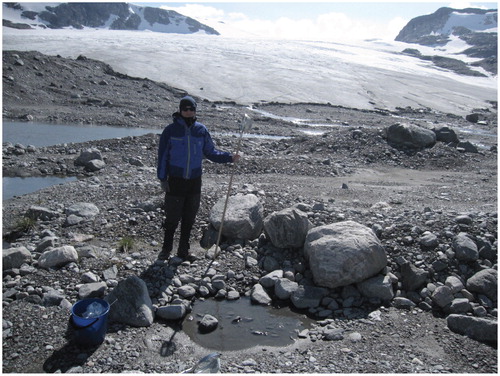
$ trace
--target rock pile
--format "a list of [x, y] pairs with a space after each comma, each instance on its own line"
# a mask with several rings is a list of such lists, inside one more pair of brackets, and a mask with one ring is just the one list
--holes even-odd
[[[134, 275], [117, 282], [116, 271], [103, 273], [104, 282], [99, 276], [82, 272], [77, 298], [104, 297], [112, 304], [110, 316], [113, 321], [135, 326], [150, 326], [156, 315], [163, 320], [178, 320], [184, 318], [196, 298], [238, 299], [242, 295], [250, 296], [255, 303], [267, 305], [276, 302], [286, 302], [318, 319], [339, 318], [361, 318], [385, 304], [409, 310], [416, 308], [449, 316], [449, 328], [479, 341], [492, 342], [491, 330], [496, 332], [497, 300], [496, 239], [487, 229], [494, 218], [484, 214], [462, 214], [455, 217], [455, 224], [437, 233], [403, 224], [404, 237], [398, 238], [401, 244], [414, 244], [425, 251], [426, 258], [398, 254], [394, 246], [384, 246], [382, 241], [401, 225], [384, 227], [375, 222], [369, 227], [353, 221], [342, 221], [315, 227], [308, 218], [330, 215], [328, 209], [319, 210], [303, 203], [263, 217], [263, 205], [254, 194], [239, 194], [231, 197], [224, 226], [225, 242], [223, 253], [241, 258], [244, 263], [242, 270], [222, 273], [211, 267], [204, 269], [202, 260], [194, 267], [181, 259], [173, 258], [167, 263], [157, 260], [140, 278]], [[4, 293], [4, 302], [20, 299], [70, 306], [71, 297], [58, 294], [52, 289], [41, 291], [22, 284], [23, 278], [41, 268], [55, 271], [60, 268], [78, 271], [79, 260], [84, 257], [97, 257], [85, 248], [60, 243], [55, 234], [45, 231], [30, 252], [24, 245], [9, 249], [3, 253], [4, 285], [9, 287]], [[100, 212], [93, 203], [78, 203], [66, 208], [64, 225], [69, 226], [94, 219]], [[220, 225], [220, 201], [213, 206], [210, 216], [215, 231]], [[31, 207], [28, 213], [50, 213], [49, 208]], [[437, 213], [425, 211], [429, 223], [438, 219]], [[483, 229], [477, 236], [467, 231], [473, 228]], [[191, 267], [188, 274], [179, 271], [184, 266]], [[47, 225], [54, 221], [53, 217], [45, 215]], [[215, 256], [213, 250], [206, 253], [208, 258]], [[69, 222], [74, 216], [79, 220]]]
[[94, 172], [104, 168], [106, 164], [103, 160], [101, 153], [98, 148], [91, 148], [93, 149], [88, 149], [81, 152], [79, 156], [75, 159], [74, 164], [76, 166], [83, 166], [86, 171]]

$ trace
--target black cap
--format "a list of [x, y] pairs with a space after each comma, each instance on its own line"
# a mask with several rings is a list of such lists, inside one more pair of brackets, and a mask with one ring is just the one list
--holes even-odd
[[182, 98], [181, 98], [179, 106], [180, 110], [181, 109], [185, 107], [194, 107], [192, 108], [196, 109], [196, 101], [190, 96], [186, 96]]

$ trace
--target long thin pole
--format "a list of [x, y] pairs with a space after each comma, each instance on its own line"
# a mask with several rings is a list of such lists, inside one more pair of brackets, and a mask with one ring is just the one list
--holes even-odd
[[[233, 180], [236, 163], [233, 163], [233, 165], [231, 171], [227, 193], [226, 195], [224, 207], [222, 215], [221, 222], [218, 234], [215, 251], [214, 256], [214, 260], [218, 257], [219, 253], [219, 247], [224, 221], [229, 199], [232, 186], [232, 182]], [[243, 129], [242, 127], [238, 141], [235, 155], [238, 155], [240, 149], [242, 136], [243, 136]]]

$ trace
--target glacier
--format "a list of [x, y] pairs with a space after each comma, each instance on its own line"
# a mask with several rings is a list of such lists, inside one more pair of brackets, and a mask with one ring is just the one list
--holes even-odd
[[[172, 34], [143, 31], [122, 31], [91, 29], [35, 30], [20, 30], [3, 27], [3, 50], [35, 50], [45, 54], [75, 58], [81, 55], [108, 63], [117, 71], [132, 76], [158, 81], [186, 91], [192, 95], [212, 101], [232, 101], [248, 105], [260, 102], [307, 103], [323, 103], [361, 109], [393, 109], [397, 107], [430, 108], [441, 112], [466, 115], [476, 108], [489, 108], [489, 101], [497, 101], [497, 76], [477, 77], [463, 76], [437, 68], [430, 62], [399, 54], [406, 48], [417, 48], [426, 54], [432, 51], [423, 51], [423, 47], [406, 43], [380, 40], [341, 42], [239, 38], [202, 34]], [[431, 52], [442, 55], [447, 53], [441, 49]], [[483, 69], [476, 69], [487, 74]]]

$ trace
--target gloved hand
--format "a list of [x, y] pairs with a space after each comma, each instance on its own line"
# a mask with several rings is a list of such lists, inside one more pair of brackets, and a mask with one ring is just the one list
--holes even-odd
[[169, 188], [168, 180], [162, 180], [164, 181], [160, 181], [162, 190], [166, 193], [168, 193], [170, 189]]

